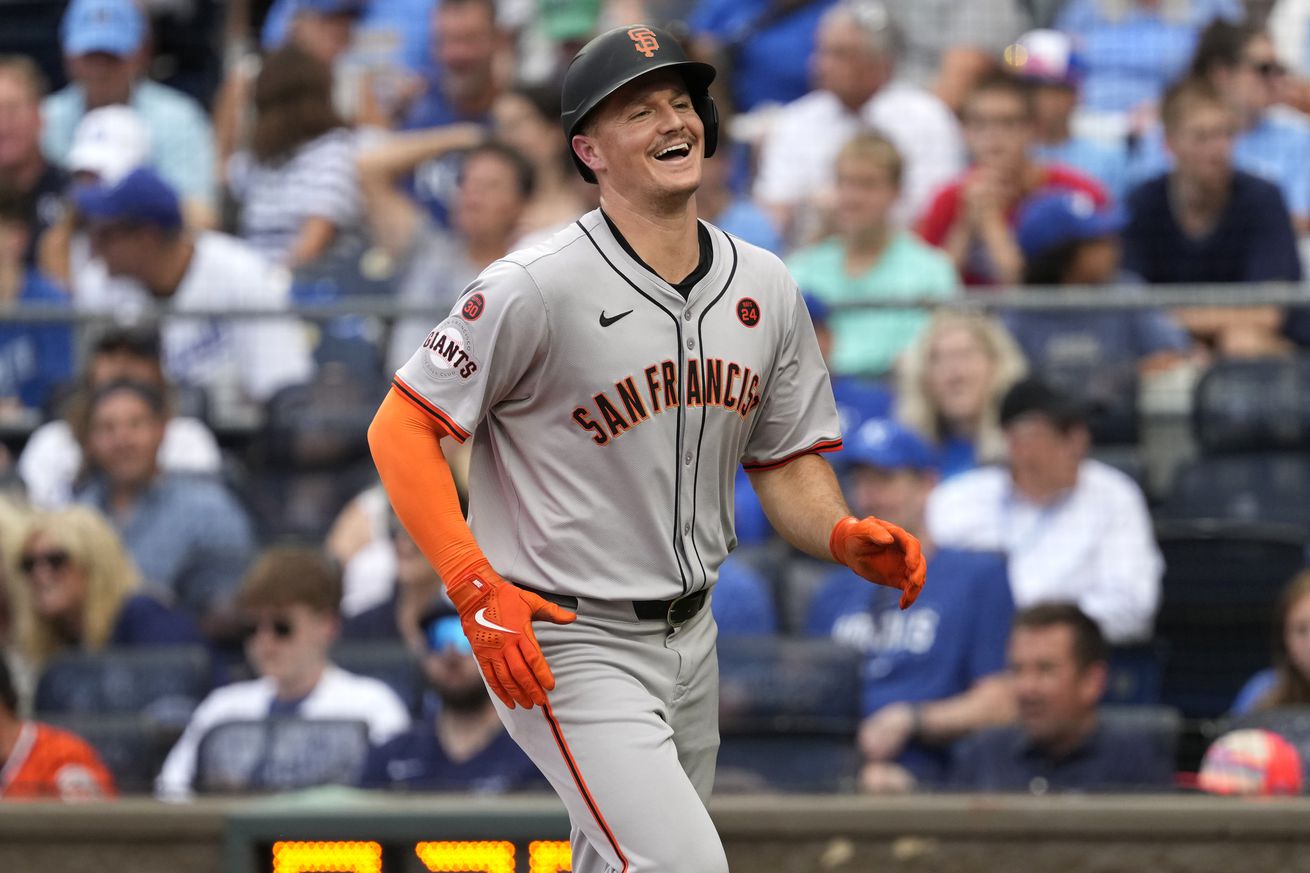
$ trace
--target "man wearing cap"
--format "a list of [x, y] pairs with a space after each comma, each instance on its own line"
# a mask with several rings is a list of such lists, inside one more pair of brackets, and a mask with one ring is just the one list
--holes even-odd
[[[1004, 322], [1034, 370], [1061, 369], [1100, 374], [1111, 370], [1157, 372], [1177, 364], [1192, 346], [1188, 335], [1167, 313], [1153, 309], [1097, 309], [1017, 310], [1004, 313]], [[1127, 216], [1117, 207], [1099, 207], [1084, 193], [1058, 190], [1037, 196], [1023, 208], [1018, 218], [1017, 239], [1025, 259], [1024, 284], [1043, 286], [1140, 283], [1140, 279], [1120, 270], [1120, 235]]]
[[[116, 182], [79, 186], [74, 192], [74, 203], [85, 222], [102, 281], [89, 277], [74, 290], [76, 304], [85, 309], [122, 314], [155, 302], [177, 312], [190, 309], [285, 310], [290, 304], [290, 275], [283, 269], [268, 263], [243, 241], [218, 232], [185, 230], [177, 196], [154, 169], [138, 168]], [[260, 317], [251, 319], [167, 320], [163, 329], [164, 366], [170, 378], [180, 383], [206, 386], [221, 404], [229, 400], [265, 401], [277, 388], [307, 380], [313, 371], [304, 328], [294, 319]]]
[[92, 109], [115, 104], [127, 104], [139, 114], [149, 131], [153, 146], [154, 165], [187, 202], [189, 218], [211, 222], [214, 216], [214, 151], [211, 127], [203, 109], [189, 97], [143, 76], [149, 60], [148, 21], [133, 0], [72, 0], [61, 23], [61, 39], [70, 85], [46, 98], [42, 105], [44, 124], [41, 145], [48, 159], [66, 165], [79, 120]]
[[942, 546], [1006, 552], [1014, 602], [1021, 609], [1045, 601], [1077, 603], [1114, 645], [1148, 639], [1159, 600], [1163, 562], [1155, 542], [1147, 505], [1138, 485], [1120, 471], [1088, 456], [1091, 440], [1082, 403], [1033, 377], [1016, 383], [1002, 400], [1000, 418], [1008, 448], [1008, 466], [981, 468], [953, 477], [934, 492], [927, 504], [927, 526], [932, 541]]
[[41, 150], [42, 121], [40, 108], [47, 86], [44, 76], [31, 58], [15, 55], [0, 56], [0, 187], [11, 189], [29, 198], [33, 205], [34, 218], [23, 255], [24, 266], [31, 267], [36, 263], [38, 239], [47, 228], [57, 224], [64, 211], [64, 197], [68, 179], [62, 168], [47, 160]]
[[1005, 671], [1005, 645], [1013, 609], [1004, 556], [993, 552], [973, 552], [936, 546], [926, 534], [925, 505], [938, 480], [933, 449], [920, 435], [891, 419], [870, 419], [856, 431], [841, 456], [847, 466], [844, 478], [854, 511], [889, 519], [919, 537], [932, 581], [911, 611], [899, 611], [893, 598], [844, 569], [833, 571], [818, 588], [807, 615], [807, 633], [850, 645], [864, 654], [862, 709], [865, 716], [858, 738], [864, 761], [860, 783], [864, 791], [885, 792], [940, 785], [948, 773], [950, 743], [974, 730], [1008, 721], [1015, 709]]

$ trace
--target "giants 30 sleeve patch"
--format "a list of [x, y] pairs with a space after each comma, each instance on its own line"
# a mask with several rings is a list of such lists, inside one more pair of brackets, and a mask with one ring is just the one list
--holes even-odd
[[479, 369], [479, 363], [475, 360], [471, 334], [465, 322], [459, 318], [452, 317], [445, 320], [430, 332], [422, 345], [426, 353], [422, 360], [424, 371], [435, 380], [468, 379]]

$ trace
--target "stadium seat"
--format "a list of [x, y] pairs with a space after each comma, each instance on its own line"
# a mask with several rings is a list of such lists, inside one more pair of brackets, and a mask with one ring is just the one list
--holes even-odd
[[1153, 641], [1148, 643], [1113, 647], [1110, 652], [1107, 688], [1102, 703], [1109, 705], [1146, 705], [1159, 704], [1163, 669], [1167, 656], [1167, 648], [1161, 643]]
[[1102, 723], [1124, 733], [1130, 733], [1140, 738], [1141, 744], [1169, 769], [1174, 770], [1179, 739], [1183, 726], [1182, 714], [1172, 706], [1155, 705], [1102, 705], [1098, 713]]
[[773, 637], [741, 637], [720, 639], [720, 785], [725, 791], [767, 788], [791, 791], [834, 791], [854, 789], [858, 760], [854, 739], [859, 720], [859, 656], [854, 650], [830, 641]]
[[1297, 525], [1310, 533], [1310, 455], [1303, 453], [1280, 452], [1276, 453], [1248, 453], [1200, 458], [1187, 464], [1177, 472], [1169, 494], [1157, 511], [1157, 517], [1165, 519], [1215, 519], [1250, 522], [1275, 522]]
[[1209, 455], [1264, 451], [1295, 451], [1310, 448], [1310, 356], [1288, 359], [1222, 360], [1211, 367], [1196, 384], [1193, 408], [1195, 436], [1203, 453]]
[[1294, 706], [1249, 712], [1226, 723], [1226, 730], [1235, 730], [1245, 728], [1262, 728], [1278, 734], [1288, 741], [1298, 751], [1306, 779], [1310, 783], [1310, 706]]
[[369, 751], [367, 723], [350, 720], [309, 720], [297, 718], [275, 718], [262, 720], [236, 721], [216, 725], [200, 740], [194, 789], [203, 794], [291, 790], [329, 784], [354, 785], [358, 782]]
[[1273, 617], [1280, 592], [1290, 578], [1305, 565], [1307, 534], [1298, 528], [1281, 525], [1212, 521], [1158, 522], [1156, 534], [1167, 565], [1163, 581], [1163, 600], [1156, 621], [1156, 638], [1168, 646], [1161, 691], [1161, 702], [1178, 707], [1187, 717], [1214, 717], [1225, 713], [1244, 680], [1268, 664], [1271, 653]]
[[154, 780], [171, 748], [181, 734], [181, 727], [162, 725], [147, 717], [129, 714], [117, 715], [53, 713], [47, 714], [38, 713], [36, 719], [70, 731], [85, 739], [97, 752], [112, 774], [120, 794], [146, 794], [151, 792]]
[[422, 673], [414, 657], [401, 642], [355, 642], [338, 644], [331, 653], [331, 661], [348, 672], [377, 679], [387, 684], [415, 716], [420, 712], [421, 700], [426, 684]]
[[210, 687], [210, 662], [208, 652], [201, 646], [151, 647], [60, 654], [51, 659], [39, 675], [35, 694], [34, 711], [45, 714], [90, 715], [138, 715], [164, 726], [184, 726]]

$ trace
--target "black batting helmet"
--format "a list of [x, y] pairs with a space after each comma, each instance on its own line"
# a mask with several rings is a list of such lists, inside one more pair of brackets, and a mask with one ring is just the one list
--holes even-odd
[[695, 109], [704, 124], [704, 157], [710, 157], [714, 153], [717, 142], [718, 124], [717, 110], [707, 90], [717, 73], [711, 65], [689, 60], [679, 43], [665, 30], [644, 25], [615, 28], [596, 37], [579, 50], [568, 67], [563, 80], [561, 123], [575, 164], [586, 182], [595, 183], [597, 178], [572, 149], [571, 142], [587, 116], [615, 91], [645, 74], [662, 69], [676, 69], [684, 78]]

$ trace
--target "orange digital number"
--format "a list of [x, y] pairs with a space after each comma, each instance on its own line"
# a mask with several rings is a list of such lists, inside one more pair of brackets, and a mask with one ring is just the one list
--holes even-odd
[[565, 873], [572, 870], [571, 861], [571, 847], [569, 841], [534, 841], [529, 844], [529, 873]]
[[418, 843], [414, 850], [428, 870], [434, 873], [516, 873], [516, 851], [513, 843], [506, 841], [432, 841]]
[[284, 841], [273, 844], [273, 873], [382, 873], [382, 847], [378, 842], [348, 841]]

